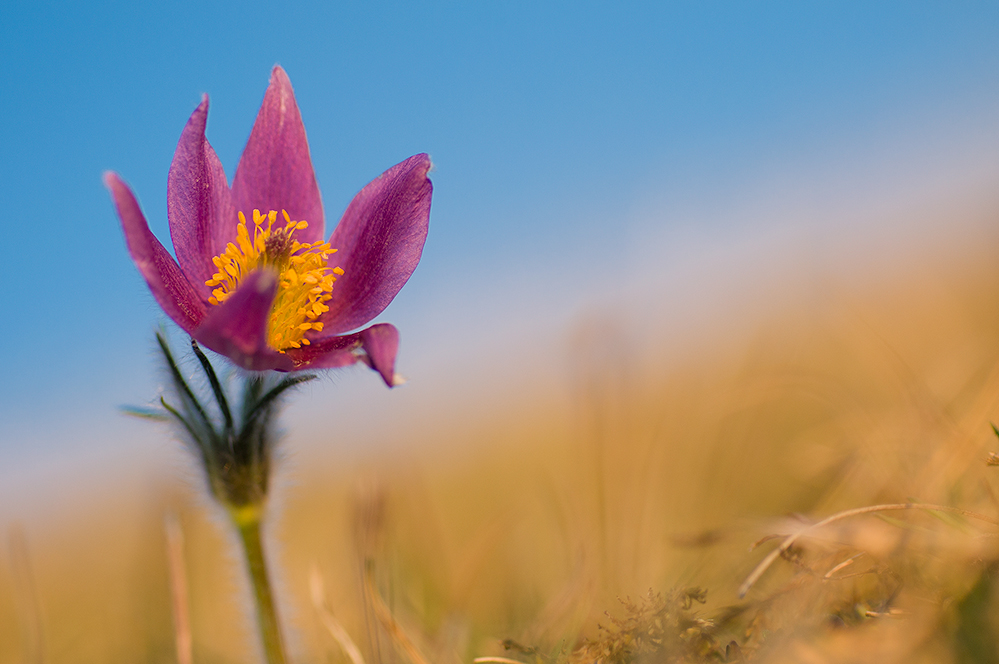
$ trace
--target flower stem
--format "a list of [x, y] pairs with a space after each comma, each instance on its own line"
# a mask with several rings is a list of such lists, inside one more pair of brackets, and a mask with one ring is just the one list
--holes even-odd
[[261, 509], [255, 505], [239, 508], [231, 507], [230, 511], [233, 521], [239, 532], [246, 558], [250, 579], [252, 583], [256, 602], [258, 619], [266, 660], [270, 664], [286, 664], [286, 659], [271, 587], [269, 580], [262, 546], [260, 525]]

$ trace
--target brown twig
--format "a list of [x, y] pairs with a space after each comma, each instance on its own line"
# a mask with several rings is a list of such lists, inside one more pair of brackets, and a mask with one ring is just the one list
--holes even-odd
[[856, 508], [839, 512], [786, 537], [780, 545], [763, 559], [753, 570], [740, 587], [738, 594], [739, 598], [744, 598], [753, 585], [758, 581], [773, 562], [787, 551], [798, 539], [806, 534], [836, 521], [855, 516], [879, 512], [916, 509], [923, 510], [948, 512], [987, 522], [999, 526], [999, 520], [989, 516], [958, 508], [933, 504], [915, 503], [900, 503], [898, 504], [885, 504]]
[[8, 529], [8, 535], [15, 586], [15, 596], [25, 620], [25, 637], [27, 652], [26, 661], [32, 664], [41, 664], [45, 662], [44, 634], [41, 613], [41, 605], [31, 566], [26, 536], [20, 523], [15, 523]]
[[310, 575], [310, 594], [313, 605], [323, 624], [350, 659], [353, 664], [365, 664], [362, 654], [343, 626], [335, 617], [326, 603], [322, 576], [317, 566], [313, 564]]
[[831, 568], [823, 577], [824, 581], [831, 579], [833, 574], [853, 564], [855, 560], [865, 553], [861, 552], [850, 557]]
[[377, 618], [383, 627], [399, 648], [405, 652], [413, 664], [428, 664], [427, 660], [421, 655], [415, 645], [404, 632], [377, 590], [374, 580], [373, 564], [370, 560], [365, 563], [364, 582], [373, 609]]
[[164, 517], [171, 598], [177, 660], [178, 664], [192, 664], [192, 636], [189, 613], [188, 585], [184, 560], [184, 549], [183, 532], [176, 514], [169, 512]]

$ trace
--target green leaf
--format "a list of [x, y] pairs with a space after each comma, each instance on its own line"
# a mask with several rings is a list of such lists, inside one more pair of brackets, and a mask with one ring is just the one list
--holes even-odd
[[210, 362], [201, 349], [194, 338], [192, 336], [191, 341], [192, 348], [208, 378], [220, 410], [225, 420], [225, 427], [227, 431], [233, 429], [233, 421], [226, 396], [221, 386], [216, 373]]
[[136, 418], [161, 422], [168, 422], [170, 419], [169, 413], [154, 409], [134, 406], [119, 406], [119, 410], [124, 414]]

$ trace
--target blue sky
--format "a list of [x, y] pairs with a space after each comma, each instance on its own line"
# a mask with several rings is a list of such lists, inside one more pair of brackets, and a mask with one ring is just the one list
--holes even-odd
[[[0, 243], [1, 311], [0, 453], [16, 466], [40, 454], [66, 454], [85, 442], [139, 435], [114, 409], [155, 396], [158, 380], [151, 335], [161, 315], [129, 258], [100, 174], [113, 168], [134, 188], [155, 233], [167, 244], [166, 176], [179, 133], [203, 92], [212, 97], [207, 134], [231, 178], [275, 62], [287, 69], [302, 109], [330, 229], [355, 192], [385, 169], [416, 152], [429, 152], [435, 161], [431, 232], [422, 263], [409, 285], [382, 317], [403, 330], [401, 369], [410, 376], [409, 394], [469, 379], [453, 366], [463, 354], [499, 361], [511, 351], [497, 339], [518, 334], [547, 337], [608, 282], [607, 269], [628, 269], [628, 257], [667, 237], [731, 238], [764, 223], [732, 212], [743, 200], [781, 191], [822, 201], [864, 195], [911, 174], [993, 174], [999, 161], [999, 6], [994, 3], [773, 2], [607, 3], [287, 3], [129, 3], [26, 3], [4, 8], [0, 29], [0, 193], [12, 232]], [[372, 375], [352, 373], [321, 389], [315, 401], [357, 392], [391, 409]], [[439, 372], [421, 388], [419, 376]]]

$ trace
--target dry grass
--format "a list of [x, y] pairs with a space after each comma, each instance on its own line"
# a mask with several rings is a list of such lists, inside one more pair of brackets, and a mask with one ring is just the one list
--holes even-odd
[[[563, 392], [537, 394], [531, 409], [494, 403], [494, 415], [473, 427], [412, 431], [406, 454], [342, 469], [298, 463], [293, 484], [285, 480], [269, 534], [293, 660], [305, 662], [387, 662], [554, 661], [999, 662], [994, 576], [999, 568], [999, 527], [978, 519], [924, 508], [860, 514], [805, 531], [812, 523], [842, 510], [883, 503], [930, 502], [999, 518], [999, 469], [984, 463], [999, 444], [989, 425], [999, 414], [999, 267], [984, 259], [861, 294], [834, 293], [749, 330], [736, 330], [729, 345], [664, 365], [651, 343], [636, 349], [605, 333], [583, 330], [573, 351], [577, 370]], [[250, 661], [257, 657], [248, 598], [224, 524], [188, 486], [165, 476], [162, 487], [94, 504], [86, 522], [10, 531], [0, 562], [0, 662], [176, 662], [164, 513], [175, 510], [181, 524], [194, 663]], [[782, 537], [801, 532], [740, 600], [739, 587]], [[343, 644], [353, 640], [359, 651], [350, 659]]]

